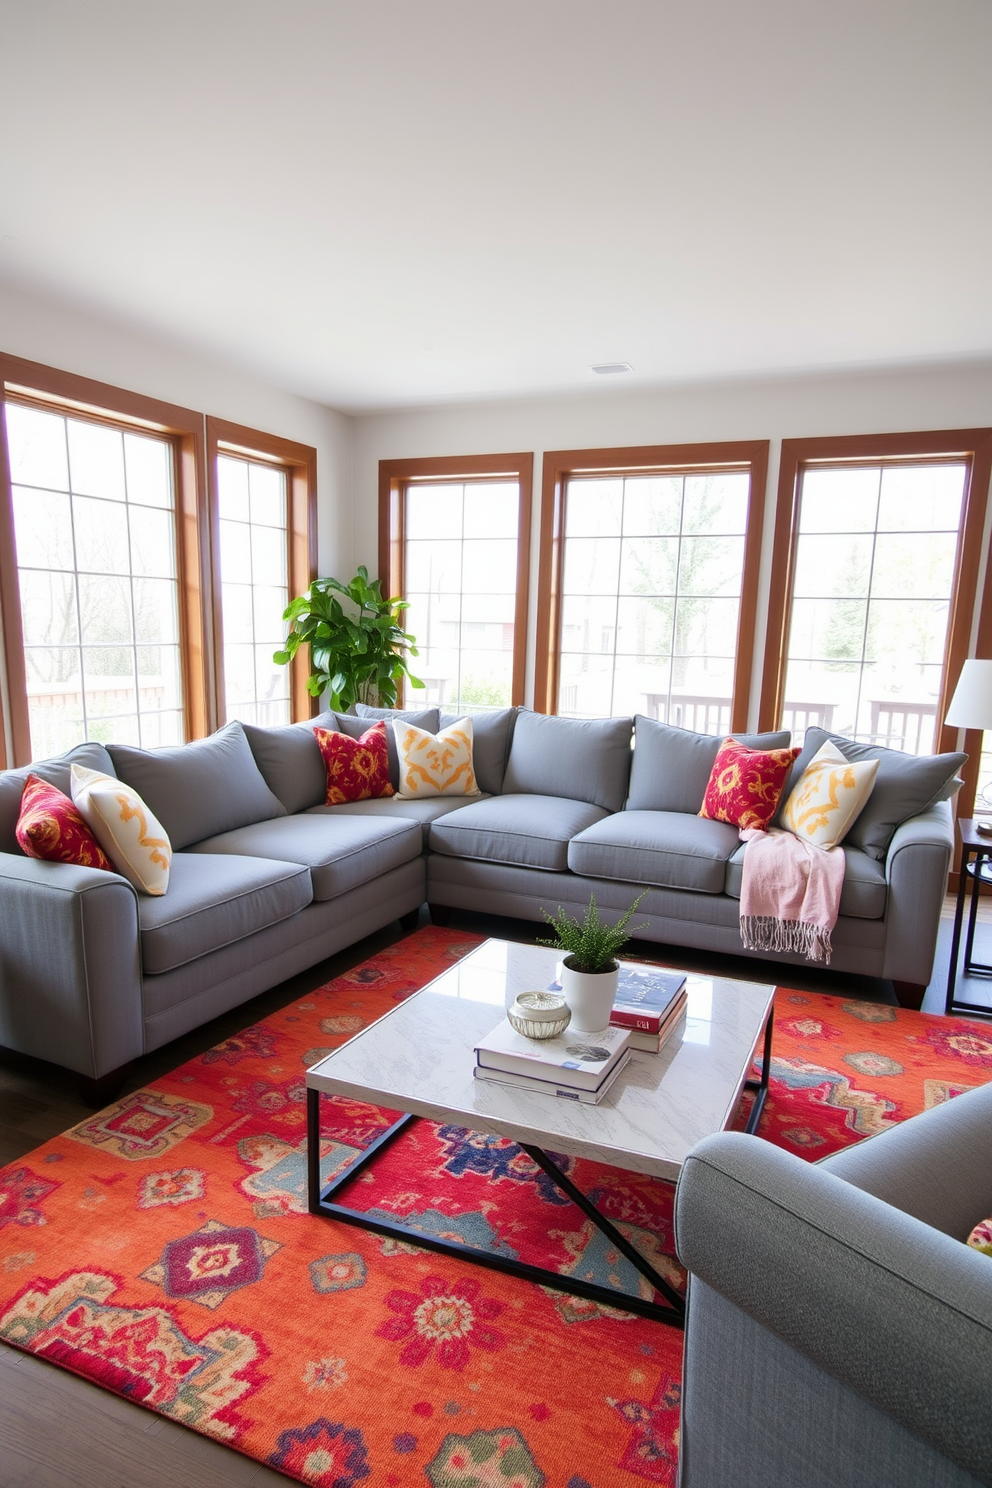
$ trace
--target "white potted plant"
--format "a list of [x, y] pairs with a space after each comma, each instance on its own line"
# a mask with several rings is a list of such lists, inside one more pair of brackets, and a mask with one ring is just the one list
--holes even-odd
[[556, 939], [539, 940], [539, 943], [565, 952], [561, 974], [562, 991], [571, 1013], [570, 1028], [578, 1033], [601, 1033], [608, 1025], [618, 986], [619, 967], [615, 956], [641, 925], [628, 929], [630, 921], [644, 895], [642, 893], [614, 925], [601, 920], [593, 894], [583, 920], [569, 915], [559, 905], [557, 914], [552, 915], [542, 908], [542, 914], [556, 932]]

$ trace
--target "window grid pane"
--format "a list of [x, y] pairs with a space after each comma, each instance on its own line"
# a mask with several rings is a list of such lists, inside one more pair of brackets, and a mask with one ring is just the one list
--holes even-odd
[[930, 753], [934, 747], [957, 544], [966, 472], [961, 462], [901, 464], [888, 466], [819, 468], [803, 472], [786, 671], [782, 726], [799, 732], [815, 723], [851, 738], [917, 754]]
[[414, 636], [419, 655], [411, 661], [411, 671], [425, 683], [425, 689], [406, 688], [406, 706], [440, 706], [444, 711], [470, 715], [510, 706], [512, 698], [518, 544], [519, 485], [514, 480], [409, 484], [404, 491], [404, 595], [410, 606], [404, 613], [404, 628]]
[[222, 631], [224, 638], [225, 711], [227, 719], [268, 726], [290, 722], [290, 669], [272, 662], [272, 655], [285, 641], [286, 623], [281, 617], [289, 603], [288, 568], [288, 484], [285, 470], [262, 462], [221, 454], [217, 460]]
[[[15, 495], [15, 540], [20, 590], [32, 756], [54, 755], [86, 739], [149, 744], [180, 741], [185, 735], [179, 645], [179, 595], [175, 543], [175, 483], [171, 442], [8, 402], [6, 420]], [[158, 643], [140, 646], [140, 662], [135, 639]]]
[[570, 478], [566, 483], [558, 706], [560, 716], [591, 717], [643, 713], [675, 725], [713, 734], [729, 731], [750, 477], [746, 471], [696, 474]]

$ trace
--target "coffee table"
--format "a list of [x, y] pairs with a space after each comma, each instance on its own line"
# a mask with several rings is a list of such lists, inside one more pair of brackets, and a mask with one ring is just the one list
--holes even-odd
[[[743, 1088], [756, 1092], [746, 1130], [754, 1131], [768, 1090], [774, 986], [688, 973], [688, 1008], [684, 1028], [658, 1053], [636, 1051], [601, 1104], [590, 1105], [473, 1078], [475, 1042], [497, 1025], [519, 992], [546, 987], [556, 978], [561, 956], [546, 948], [489, 940], [307, 1071], [308, 1131], [308, 1195], [310, 1211], [531, 1280], [555, 1289], [680, 1326], [684, 1319], [684, 1300], [574, 1185], [548, 1152], [579, 1157], [675, 1182], [688, 1151], [703, 1137], [726, 1128], [734, 1118]], [[420, 1117], [515, 1140], [665, 1300], [660, 1302], [482, 1250], [348, 1207], [336, 1198], [409, 1124]], [[327, 1185], [321, 1183], [319, 1155], [320, 1099], [324, 1092], [382, 1106], [405, 1113]], [[762, 1045], [760, 1080], [748, 1077]]]

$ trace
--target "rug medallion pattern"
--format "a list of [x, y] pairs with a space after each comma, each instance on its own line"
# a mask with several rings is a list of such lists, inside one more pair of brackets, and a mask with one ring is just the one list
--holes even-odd
[[[91, 1118], [0, 1172], [0, 1337], [317, 1488], [625, 1488], [676, 1482], [681, 1333], [624, 1311], [575, 1298], [307, 1214], [304, 1069], [479, 944], [477, 936], [429, 927]], [[982, 1025], [782, 988], [777, 995], [771, 1088], [759, 1134], [804, 1158], [815, 1159], [992, 1078], [992, 1032]], [[646, 1283], [512, 1142], [420, 1121], [347, 1191], [350, 1205], [404, 1219], [422, 1229], [642, 1294]], [[665, 1276], [683, 1285], [672, 1242], [672, 1189], [663, 1183], [572, 1158], [559, 1159], [569, 1174]], [[394, 1114], [357, 1101], [324, 1099], [320, 1167], [329, 1178], [390, 1123]]]

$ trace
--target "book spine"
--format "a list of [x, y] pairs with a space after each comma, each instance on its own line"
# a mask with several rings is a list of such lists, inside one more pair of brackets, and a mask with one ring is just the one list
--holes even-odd
[[571, 1089], [594, 1090], [608, 1074], [622, 1053], [619, 1049], [604, 1073], [561, 1068], [536, 1056], [532, 1058], [479, 1048], [475, 1050], [477, 1066], [489, 1071], [513, 1074], [528, 1079], [560, 1084]]
[[653, 1034], [659, 1033], [666, 1023], [679, 1016], [687, 1000], [687, 995], [683, 991], [661, 1012], [647, 1014], [643, 1012], [636, 1012], [614, 1007], [610, 1019], [611, 1026], [633, 1029]]
[[678, 1015], [668, 1020], [663, 1028], [657, 1033], [653, 1033], [636, 1030], [632, 1031], [629, 1048], [655, 1053], [659, 1052], [683, 1024], [685, 1011], [684, 1007]]
[[662, 1021], [662, 1014], [646, 1014], [623, 1010], [615, 1007], [611, 1012], [610, 1021], [611, 1026], [627, 1028], [654, 1033], [659, 1031]]
[[477, 1065], [473, 1071], [475, 1078], [483, 1081], [530, 1090], [534, 1093], [553, 1095], [557, 1098], [598, 1105], [629, 1062], [630, 1054], [628, 1048], [596, 1089], [590, 1090], [561, 1086], [552, 1081], [543, 1080], [503, 1070], [491, 1070]]
[[528, 1088], [540, 1093], [552, 1095], [560, 1099], [589, 1104], [599, 1104], [603, 1092], [560, 1087], [546, 1081], [529, 1080], [524, 1076], [513, 1076], [509, 1071], [490, 1071], [477, 1066], [474, 1072], [477, 1079], [514, 1088]]

